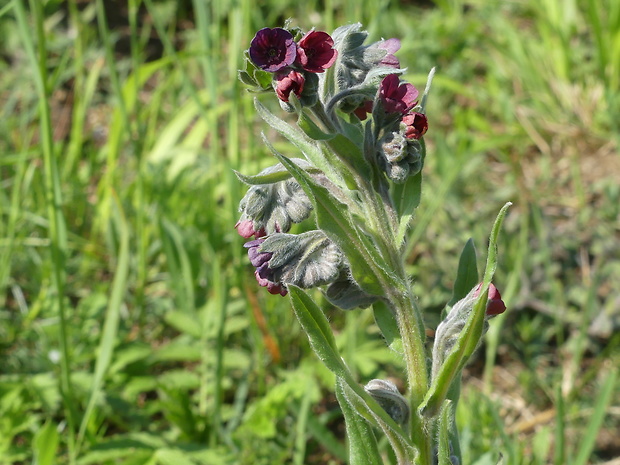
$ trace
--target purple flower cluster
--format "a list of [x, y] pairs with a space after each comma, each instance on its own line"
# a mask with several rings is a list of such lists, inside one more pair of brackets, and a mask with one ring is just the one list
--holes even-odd
[[333, 48], [334, 42], [330, 35], [324, 32], [311, 30], [307, 33], [296, 43], [291, 33], [284, 28], [264, 28], [259, 30], [251, 42], [249, 53], [250, 58], [257, 67], [268, 72], [275, 73], [275, 87], [278, 98], [284, 102], [288, 102], [292, 91], [299, 99], [303, 92], [306, 79], [306, 73], [322, 73], [334, 64], [337, 57], [337, 51]]
[[427, 118], [423, 113], [411, 111], [417, 104], [417, 100], [419, 93], [417, 89], [412, 85], [408, 83], [401, 83], [397, 74], [389, 74], [382, 81], [379, 88], [379, 94], [384, 110], [388, 113], [399, 113], [403, 115], [401, 120], [407, 128], [404, 135], [409, 139], [420, 139], [426, 132], [428, 128]]

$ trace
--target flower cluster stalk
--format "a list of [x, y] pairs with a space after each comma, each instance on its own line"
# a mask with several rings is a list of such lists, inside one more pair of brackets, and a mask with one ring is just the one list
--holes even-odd
[[[279, 152], [264, 138], [278, 162], [254, 176], [237, 174], [250, 188], [240, 204], [241, 216], [235, 228], [248, 241], [245, 245], [259, 285], [272, 294], [290, 295], [292, 306], [318, 357], [337, 377], [336, 391], [346, 421], [351, 465], [374, 465], [383, 460], [373, 431], [379, 431], [386, 436], [399, 465], [453, 465], [462, 463], [454, 419], [462, 371], [488, 327], [488, 320], [506, 310], [498, 290], [491, 284], [496, 258], [497, 235], [507, 206], [502, 209], [494, 227], [483, 281], [479, 283], [474, 246], [468, 242], [460, 258], [453, 297], [445, 311], [446, 316], [437, 329], [432, 351], [427, 350], [424, 316], [416, 301], [405, 266], [406, 231], [419, 203], [426, 148], [423, 138], [429, 127], [425, 107], [434, 70], [430, 73], [423, 95], [402, 77], [404, 72], [396, 55], [401, 43], [395, 38], [366, 44], [368, 34], [357, 24], [340, 27], [331, 34], [313, 30], [306, 32], [287, 24], [282, 28], [264, 28], [257, 32], [246, 54], [245, 66], [238, 76], [253, 92], [275, 94], [283, 111], [296, 115], [297, 126], [284, 122], [256, 99], [256, 109], [265, 122], [291, 142], [298, 152], [293, 159]], [[319, 288], [332, 305], [345, 311], [373, 306], [377, 323], [390, 347], [403, 357], [408, 391], [404, 396], [389, 380], [357, 380], [340, 356], [329, 322], [306, 289]], [[299, 234], [290, 233], [293, 224], [314, 220], [316, 228]]]

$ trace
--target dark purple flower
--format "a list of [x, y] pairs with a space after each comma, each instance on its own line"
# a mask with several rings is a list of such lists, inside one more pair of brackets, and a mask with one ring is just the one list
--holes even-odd
[[378, 64], [382, 66], [396, 68], [400, 68], [400, 63], [398, 58], [394, 55], [400, 48], [401, 44], [400, 40], [394, 38], [383, 40], [377, 44], [377, 48], [381, 49], [386, 50], [387, 53], [383, 59]]
[[265, 287], [272, 294], [278, 294], [285, 296], [288, 292], [286, 288], [280, 283], [274, 281], [274, 271], [269, 268], [268, 262], [274, 254], [270, 252], [260, 252], [259, 249], [262, 244], [265, 240], [265, 238], [261, 238], [245, 243], [244, 247], [248, 249], [248, 256], [252, 265], [256, 268], [255, 276], [260, 286]]
[[334, 64], [337, 57], [337, 50], [333, 49], [334, 42], [330, 35], [324, 32], [312, 30], [305, 34], [300, 40], [297, 45], [297, 61], [305, 71], [316, 73], [321, 73]]
[[405, 133], [405, 137], [412, 139], [420, 139], [426, 132], [428, 128], [428, 122], [426, 117], [423, 113], [415, 112], [410, 112], [402, 118], [402, 122], [407, 126]]
[[289, 102], [289, 97], [292, 91], [299, 99], [303, 91], [305, 80], [303, 74], [293, 70], [287, 73], [286, 70], [276, 75], [277, 84], [276, 85], [276, 93], [279, 99], [285, 102]]
[[[491, 283], [488, 290], [488, 297], [486, 311], [486, 316], [494, 316], [498, 315], [502, 313], [506, 310], [506, 306], [502, 299], [501, 300], [501, 295], [497, 288]], [[475, 294], [474, 292], [474, 297], [478, 297], [483, 283], [480, 283], [477, 288]]]
[[297, 52], [297, 48], [291, 33], [281, 28], [263, 28], [257, 32], [250, 45], [249, 54], [252, 61], [256, 66], [265, 71], [271, 72], [275, 72], [293, 64], [295, 60]]
[[387, 113], [399, 113], [406, 114], [416, 104], [416, 100], [418, 96], [418, 90], [412, 85], [408, 83], [401, 83], [397, 74], [389, 74], [381, 82], [379, 90], [380, 98], [383, 103], [384, 108]]
[[239, 235], [247, 239], [253, 236], [257, 238], [263, 237], [267, 234], [264, 229], [255, 230], [253, 221], [248, 219], [239, 220], [235, 226]]

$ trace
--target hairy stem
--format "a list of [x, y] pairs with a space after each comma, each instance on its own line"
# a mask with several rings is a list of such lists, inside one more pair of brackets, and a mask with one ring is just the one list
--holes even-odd
[[422, 315], [416, 303], [407, 281], [405, 281], [406, 290], [390, 296], [390, 301], [398, 323], [404, 350], [409, 388], [409, 396], [411, 412], [410, 423], [410, 430], [412, 440], [419, 450], [418, 463], [425, 465], [432, 465], [432, 432], [425, 419], [418, 413], [418, 408], [422, 403], [428, 389], [428, 380], [427, 359], [425, 347], [425, 330]]

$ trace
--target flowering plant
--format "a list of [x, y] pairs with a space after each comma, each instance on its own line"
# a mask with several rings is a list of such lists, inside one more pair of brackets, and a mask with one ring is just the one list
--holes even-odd
[[[290, 295], [293, 308], [318, 357], [337, 377], [336, 393], [345, 417], [351, 464], [383, 464], [374, 433], [380, 429], [389, 441], [399, 464], [458, 464], [461, 460], [454, 413], [459, 394], [461, 371], [481, 341], [490, 319], [506, 310], [499, 291], [491, 282], [496, 264], [496, 246], [499, 230], [509, 204], [502, 207], [491, 233], [487, 263], [481, 283], [478, 275], [475, 250], [471, 240], [465, 245], [458, 264], [453, 296], [435, 333], [432, 350], [427, 353], [425, 324], [403, 263], [407, 231], [420, 198], [426, 148], [423, 137], [429, 127], [424, 107], [435, 70], [431, 70], [423, 95], [402, 77], [404, 70], [395, 54], [401, 46], [397, 38], [366, 44], [367, 34], [358, 23], [341, 27], [331, 34], [313, 30], [306, 33], [287, 24], [284, 28], [262, 28], [252, 41], [239, 77], [253, 92], [275, 92], [283, 110], [296, 115], [296, 126], [283, 121], [255, 99], [256, 109], [265, 122], [290, 141], [303, 156], [294, 159], [281, 154], [264, 138], [278, 163], [253, 176], [237, 174], [250, 188], [240, 204], [241, 217], [236, 227], [240, 235], [251, 240], [245, 244], [259, 284], [273, 294]], [[306, 289], [320, 288], [331, 304], [346, 311], [372, 305], [375, 319], [389, 347], [404, 359], [408, 391], [404, 396], [390, 380], [369, 380], [362, 388], [340, 356], [329, 322]], [[317, 228], [301, 234], [289, 234], [292, 224], [308, 220], [313, 213]]]

